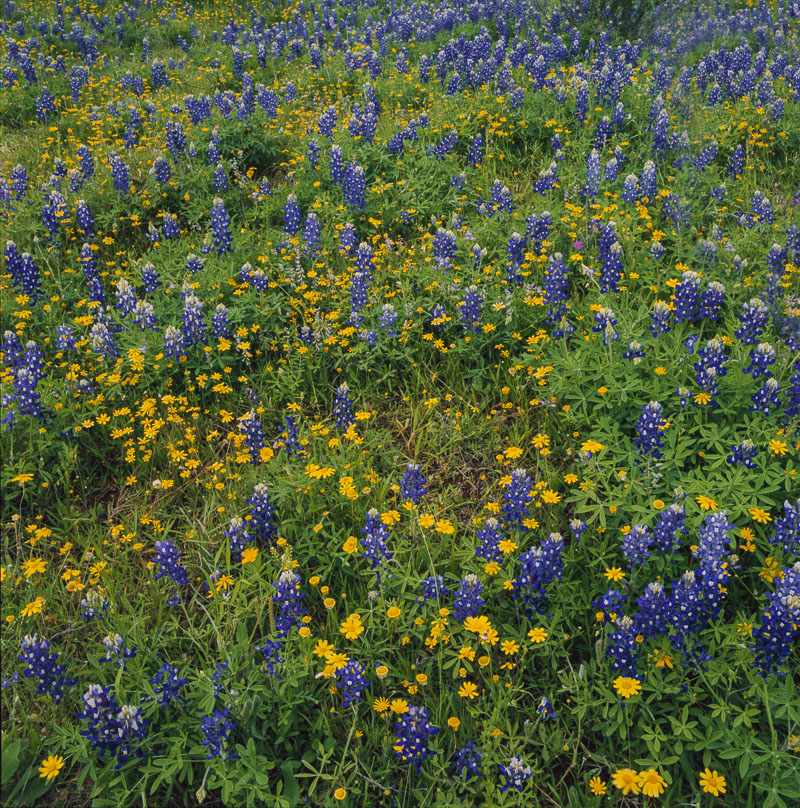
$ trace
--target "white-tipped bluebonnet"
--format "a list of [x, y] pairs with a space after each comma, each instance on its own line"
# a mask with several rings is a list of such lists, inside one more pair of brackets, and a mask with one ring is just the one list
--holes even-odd
[[186, 569], [180, 562], [180, 555], [172, 540], [160, 540], [155, 543], [156, 554], [153, 558], [153, 563], [157, 570], [154, 576], [155, 580], [166, 576], [178, 584], [184, 586], [188, 583], [188, 574]]
[[477, 537], [480, 542], [479, 546], [475, 552], [476, 557], [481, 558], [489, 562], [495, 562], [500, 561], [503, 556], [502, 552], [499, 547], [499, 543], [506, 538], [502, 533], [499, 521], [493, 517], [488, 517], [482, 530], [478, 531]]
[[362, 528], [361, 551], [360, 556], [369, 559], [372, 570], [376, 571], [378, 586], [381, 586], [381, 579], [384, 563], [392, 560], [393, 554], [387, 547], [386, 540], [389, 536], [389, 529], [382, 523], [380, 513], [377, 509], [373, 508], [367, 512], [365, 524]]
[[280, 657], [281, 649], [281, 644], [280, 640], [271, 641], [266, 639], [264, 646], [256, 646], [256, 650], [261, 652], [265, 661], [268, 674], [278, 679], [282, 678], [275, 672], [275, 666], [279, 664], [285, 663], [285, 658]]
[[556, 712], [550, 700], [545, 696], [543, 696], [538, 704], [536, 709], [541, 721], [556, 720]]
[[106, 649], [106, 656], [99, 658], [101, 662], [115, 661], [118, 667], [125, 669], [125, 660], [136, 656], [136, 649], [127, 645], [123, 637], [119, 633], [110, 632], [103, 640], [103, 644]]
[[785, 553], [800, 555], [800, 498], [793, 503], [788, 500], [784, 501], [784, 511], [782, 516], [776, 517], [774, 531], [769, 538], [770, 543], [781, 547]]
[[642, 413], [636, 424], [636, 430], [637, 434], [633, 441], [639, 455], [658, 459], [662, 457], [663, 438], [662, 431], [668, 423], [662, 417], [663, 406], [658, 402], [652, 401], [643, 406]]
[[505, 780], [500, 790], [501, 793], [513, 788], [522, 793], [524, 783], [533, 776], [530, 766], [526, 766], [520, 757], [512, 757], [507, 765], [498, 764], [500, 773], [504, 776]]
[[419, 465], [414, 463], [409, 463], [399, 481], [400, 491], [405, 500], [411, 500], [414, 504], [418, 504], [421, 498], [428, 493], [426, 478], [423, 476]]
[[230, 218], [224, 206], [223, 200], [217, 196], [212, 202], [211, 219], [211, 230], [213, 238], [212, 248], [217, 255], [222, 255], [233, 252], [230, 224]]
[[108, 753], [110, 757], [118, 759], [115, 768], [120, 768], [134, 752], [139, 757], [145, 756], [140, 748], [148, 733], [149, 720], [142, 717], [140, 708], [129, 705], [119, 706], [111, 692], [111, 688], [92, 683], [82, 696], [83, 710], [77, 717], [87, 721], [87, 728], [80, 733], [86, 737], [100, 756]]
[[370, 686], [369, 680], [364, 676], [365, 670], [362, 664], [356, 660], [351, 659], [342, 667], [336, 670], [337, 685], [343, 696], [342, 707], [346, 708], [350, 706], [361, 702], [363, 691]]
[[711, 396], [717, 395], [719, 389], [719, 382], [727, 373], [726, 365], [728, 358], [724, 352], [724, 345], [721, 339], [714, 338], [707, 341], [705, 345], [698, 352], [698, 360], [694, 365], [696, 381], [703, 391]]
[[479, 334], [481, 330], [481, 320], [483, 309], [483, 296], [476, 285], [471, 285], [465, 291], [461, 301], [459, 303], [459, 313], [465, 328]]
[[261, 450], [268, 447], [268, 442], [257, 414], [254, 409], [239, 420], [239, 430], [245, 437], [245, 442], [248, 448], [251, 463], [257, 465], [261, 462]]
[[760, 389], [750, 397], [754, 403], [749, 406], [750, 411], [759, 411], [765, 415], [769, 415], [772, 409], [781, 407], [781, 402], [778, 395], [779, 391], [779, 382], [773, 377], [769, 377], [763, 383]]
[[652, 547], [653, 541], [652, 536], [648, 527], [641, 524], [633, 526], [627, 534], [623, 537], [622, 546], [622, 551], [630, 569], [636, 565], [644, 565], [652, 553]]
[[300, 591], [300, 576], [290, 570], [283, 570], [274, 585], [276, 592], [272, 599], [279, 609], [275, 619], [276, 630], [278, 637], [285, 637], [293, 627], [297, 625], [306, 610], [302, 602], [306, 595]]
[[188, 681], [188, 677], [178, 678], [177, 671], [170, 663], [164, 663], [156, 673], [149, 681], [153, 687], [157, 702], [163, 707], [166, 707], [181, 700], [181, 691]]
[[119, 357], [119, 350], [111, 332], [105, 322], [95, 322], [92, 327], [91, 334], [91, 343], [92, 349], [106, 359]]
[[[223, 757], [223, 748], [227, 743], [231, 732], [237, 726], [237, 722], [231, 722], [228, 718], [228, 708], [215, 710], [210, 716], [203, 717], [200, 726], [203, 736], [202, 745], [208, 749], [206, 760]], [[235, 755], [228, 754], [228, 759], [232, 760], [237, 759]]]
[[608, 635], [607, 655], [611, 658], [613, 668], [623, 675], [638, 679], [637, 671], [639, 654], [639, 645], [636, 640], [636, 627], [632, 618], [623, 615], [614, 623], [615, 631]]
[[423, 603], [430, 599], [439, 602], [449, 594], [449, 588], [445, 585], [443, 576], [439, 575], [433, 575], [424, 579], [421, 583], [421, 595], [418, 599], [418, 602]]
[[469, 573], [460, 581], [460, 585], [454, 596], [454, 615], [458, 621], [462, 621], [469, 617], [475, 617], [479, 614], [486, 602], [481, 596], [484, 586], [475, 574]]
[[355, 424], [355, 416], [353, 403], [349, 396], [349, 387], [345, 381], [337, 387], [332, 407], [332, 412], [337, 428], [345, 432], [350, 426]]
[[25, 636], [21, 644], [21, 652], [17, 658], [28, 666], [22, 671], [25, 678], [38, 678], [37, 694], [41, 695], [48, 694], [52, 696], [56, 704], [60, 703], [63, 697], [65, 689], [71, 687], [77, 682], [77, 678], [69, 678], [64, 676], [66, 664], [57, 665], [58, 653], [50, 653], [50, 641], [44, 638], [39, 639], [38, 633]]
[[503, 496], [503, 504], [501, 510], [504, 522], [513, 529], [522, 530], [526, 529], [524, 523], [530, 516], [528, 509], [533, 500], [533, 486], [530, 478], [524, 469], [518, 468], [513, 471], [510, 478], [504, 487]]
[[769, 367], [776, 362], [776, 352], [772, 345], [768, 343], [759, 343], [756, 348], [751, 350], [749, 355], [751, 360], [748, 366], [742, 369], [745, 374], [751, 374], [754, 380], [766, 375], [770, 374]]
[[461, 748], [455, 751], [455, 759], [450, 763], [455, 771], [455, 776], [465, 781], [469, 780], [473, 777], [480, 777], [482, 773], [480, 767], [483, 755], [483, 751], [477, 748], [474, 740], [470, 740]]
[[765, 677], [788, 659], [794, 639], [800, 627], [800, 562], [796, 562], [791, 568], [783, 567], [783, 574], [773, 593], [767, 596], [769, 601], [762, 616], [761, 625], [753, 629], [755, 663]]
[[609, 307], [602, 307], [594, 315], [595, 324], [592, 328], [593, 332], [601, 333], [603, 336], [603, 342], [604, 346], [608, 346], [618, 340], [619, 335], [614, 327], [618, 322], [615, 314]]
[[429, 718], [430, 714], [428, 708], [411, 705], [405, 713], [399, 716], [399, 720], [395, 724], [395, 732], [396, 736], [394, 746], [395, 756], [413, 765], [418, 772], [422, 762], [436, 753], [428, 747], [429, 738], [438, 733], [439, 728], [430, 724]]
[[762, 299], [753, 297], [747, 302], [743, 304], [743, 312], [737, 316], [742, 325], [734, 332], [735, 336], [746, 344], [753, 344], [757, 342], [758, 338], [763, 332], [769, 316], [769, 309]]
[[591, 602], [592, 607], [602, 614], [602, 620], [603, 624], [613, 622], [620, 611], [622, 606], [627, 598], [627, 595], [623, 595], [617, 589], [609, 588], [604, 595]]
[[263, 483], [257, 483], [254, 488], [253, 493], [246, 501], [250, 506], [250, 519], [248, 523], [248, 530], [262, 545], [269, 545], [276, 541], [278, 530], [274, 522], [275, 509], [271, 502], [267, 486]]
[[547, 599], [547, 586], [562, 577], [564, 566], [562, 554], [564, 546], [562, 534], [552, 532], [547, 539], [538, 546], [521, 555], [519, 559], [520, 570], [513, 583], [514, 597], [522, 598], [527, 610], [534, 609], [541, 614]]

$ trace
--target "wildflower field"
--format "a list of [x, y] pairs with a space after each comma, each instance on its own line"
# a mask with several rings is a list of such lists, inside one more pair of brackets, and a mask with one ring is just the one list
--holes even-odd
[[800, 477], [800, 1], [654, 2], [583, 0], [198, 0], [4, 0], [0, 32], [0, 331], [2, 534], [2, 802], [4, 806], [435, 806], [799, 808], [800, 804]]

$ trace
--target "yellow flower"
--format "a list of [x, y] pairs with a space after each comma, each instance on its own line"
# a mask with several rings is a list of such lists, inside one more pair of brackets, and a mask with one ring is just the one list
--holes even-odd
[[606, 782], [599, 777], [592, 777], [589, 782], [589, 787], [592, 793], [597, 796], [600, 796], [605, 794], [607, 790], [607, 786]]
[[650, 797], [660, 797], [664, 791], [666, 783], [662, 776], [655, 769], [650, 769], [639, 773], [639, 787], [644, 795]]
[[634, 678], [619, 676], [614, 681], [614, 686], [618, 694], [627, 699], [634, 695], [638, 694], [641, 689], [641, 685], [639, 680]]
[[27, 617], [42, 613], [46, 601], [41, 597], [37, 597], [35, 600], [29, 603], [22, 609], [21, 614], [22, 617]]
[[776, 439], [772, 439], [769, 443], [769, 447], [771, 452], [776, 455], [785, 455], [787, 452], [787, 444], [783, 442]]
[[709, 793], [716, 797], [726, 792], [726, 779], [715, 770], [711, 771], [707, 766], [704, 771], [699, 774], [699, 784], [704, 793]]
[[36, 574], [45, 572], [47, 567], [47, 562], [42, 559], [37, 558], [35, 559], [31, 559], [23, 563], [22, 568], [25, 578], [29, 578]]
[[773, 520], [768, 512], [760, 508], [753, 507], [749, 509], [750, 515], [754, 521], [765, 524]]
[[361, 633], [365, 630], [360, 617], [357, 613], [352, 613], [346, 620], [341, 623], [339, 631], [344, 634], [346, 639], [351, 640], [357, 639]]
[[48, 781], [57, 776], [64, 765], [64, 757], [50, 755], [43, 760], [41, 765], [38, 770], [40, 778], [46, 778]]
[[434, 516], [430, 514], [425, 514], [420, 516], [419, 520], [418, 520], [421, 527], [427, 529], [433, 526], [437, 522]]
[[452, 523], [448, 520], [441, 519], [436, 522], [436, 531], [445, 535], [451, 535], [455, 532]]
[[408, 710], [408, 703], [406, 700], [397, 698], [391, 701], [390, 708], [394, 713], [399, 714], [405, 714]]
[[389, 619], [394, 619], [398, 618], [401, 614], [401, 610], [395, 606], [390, 606], [386, 613]]
[[451, 716], [453, 717], [448, 718], [447, 723], [449, 727], [455, 731], [459, 729], [461, 723], [459, 718], [455, 716]]
[[662, 509], [665, 505], [664, 501], [660, 499], [657, 499], [652, 502], [654, 508], [658, 510]]
[[391, 510], [381, 515], [381, 521], [388, 526], [393, 526], [400, 521], [400, 515], [398, 511], [395, 510]]
[[461, 686], [458, 691], [458, 695], [463, 698], [467, 698], [471, 700], [477, 698], [477, 687], [473, 682], [465, 681]]
[[594, 440], [588, 440], [583, 442], [581, 446], [581, 450], [595, 454], [605, 448], [606, 446]]
[[358, 547], [358, 539], [354, 536], [349, 536], [345, 541], [342, 548], [345, 553], [351, 554], [357, 551]]
[[499, 542], [497, 546], [504, 554], [508, 554], [514, 552], [519, 546], [510, 539], [504, 539]]
[[622, 791], [623, 795], [627, 795], [628, 793], [639, 794], [639, 777], [637, 772], [631, 769], [621, 769], [614, 773], [612, 780], [616, 788]]
[[620, 580], [624, 578], [626, 573], [619, 567], [613, 567], [611, 568], [606, 568], [604, 575], [607, 579], [614, 582]]
[[341, 801], [345, 799], [347, 795], [347, 790], [342, 787], [338, 787], [334, 792], [334, 796], [336, 800]]
[[529, 631], [527, 635], [532, 643], [537, 644], [545, 642], [549, 633], [544, 628], [537, 627]]
[[378, 665], [376, 668], [376, 674], [379, 679], [384, 679], [389, 671], [388, 667], [385, 665]]
[[467, 617], [464, 622], [464, 627], [467, 631], [481, 635], [487, 634], [492, 628], [490, 620], [484, 616], [480, 616], [476, 617]]
[[390, 702], [384, 697], [379, 697], [374, 700], [373, 704], [373, 708], [376, 712], [383, 713], [387, 712], [390, 708]]
[[568, 484], [573, 484], [579, 480], [578, 476], [573, 473], [570, 473], [564, 476], [564, 482]]
[[241, 561], [242, 565], [254, 562], [257, 558], [259, 553], [259, 549], [254, 547], [250, 547], [243, 550], [241, 556]]
[[700, 495], [695, 498], [699, 506], [704, 510], [709, 510], [713, 511], [717, 510], [718, 506], [715, 500], [709, 497], [702, 495]]
[[23, 485], [32, 480], [34, 476], [32, 473], [21, 473], [12, 478], [10, 482], [15, 482]]
[[519, 648], [520, 648], [519, 644], [512, 640], [506, 640], [501, 643], [501, 649], [505, 655], [512, 655], [518, 652]]

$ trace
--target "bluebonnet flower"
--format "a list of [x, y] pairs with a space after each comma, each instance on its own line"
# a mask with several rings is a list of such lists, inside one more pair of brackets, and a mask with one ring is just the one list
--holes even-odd
[[228, 529], [223, 533], [229, 541], [231, 561], [237, 564], [241, 563], [243, 549], [254, 539], [247, 530], [244, 520], [238, 517], [233, 517], [230, 521]]
[[428, 490], [426, 485], [427, 481], [421, 472], [420, 465], [413, 463], [408, 463], [405, 472], [400, 479], [400, 492], [405, 500], [411, 500], [414, 504], [418, 504], [421, 498], [427, 494]]
[[396, 736], [394, 747], [395, 756], [406, 762], [414, 765], [418, 772], [422, 762], [436, 753], [428, 747], [429, 738], [438, 733], [439, 728], [430, 724], [429, 719], [430, 715], [428, 708], [411, 705], [406, 713], [400, 715], [399, 719], [395, 724], [395, 732]]
[[468, 149], [466, 160], [468, 165], [473, 168], [477, 168], [483, 163], [483, 138], [481, 132], [477, 132], [472, 140]]
[[718, 321], [725, 299], [725, 289], [723, 285], [717, 281], [713, 281], [708, 284], [707, 289], [702, 294], [698, 312], [700, 318], [708, 319], [714, 321]]
[[225, 685], [224, 680], [226, 676], [229, 665], [228, 661], [216, 664], [215, 670], [212, 676], [212, 682], [214, 686], [213, 691], [214, 698], [218, 697], [222, 691]]
[[769, 315], [769, 310], [764, 301], [759, 298], [752, 298], [743, 305], [743, 312], [737, 317], [742, 324], [741, 327], [734, 332], [735, 336], [746, 344], [754, 344], [762, 333], [766, 325]]
[[146, 263], [142, 266], [141, 275], [142, 281], [144, 285], [145, 292], [151, 292], [161, 285], [160, 276], [156, 271], [152, 263]]
[[545, 696], [543, 696], [536, 708], [538, 714], [542, 721], [555, 720], [556, 716], [555, 710], [549, 699]]
[[188, 294], [185, 299], [182, 317], [182, 327], [183, 343], [184, 349], [189, 349], [207, 341], [206, 334], [206, 328], [203, 318], [202, 311], [203, 303], [193, 294]]
[[113, 185], [116, 190], [126, 195], [130, 190], [131, 185], [128, 166], [117, 154], [112, 152], [108, 157], [108, 161], [111, 171]]
[[223, 200], [217, 196], [212, 202], [211, 219], [211, 228], [213, 239], [212, 248], [217, 255], [222, 255], [233, 252], [232, 240], [230, 226], [230, 218], [224, 206]]
[[800, 560], [790, 568], [783, 567], [783, 575], [774, 592], [768, 595], [769, 602], [763, 613], [761, 625], [753, 629], [755, 664], [765, 677], [788, 659], [794, 639], [800, 626]]
[[283, 570], [280, 575], [278, 581], [274, 582], [277, 593], [271, 600], [280, 607], [280, 611], [275, 621], [278, 637], [285, 637], [293, 627], [297, 625], [306, 610], [302, 603], [306, 593], [300, 592], [300, 576], [290, 570]]
[[388, 337], [396, 337], [396, 331], [394, 327], [397, 320], [397, 313], [391, 303], [387, 303], [382, 305], [381, 316], [379, 320], [379, 324], [380, 328], [386, 329]]
[[125, 278], [120, 278], [117, 283], [116, 290], [116, 297], [117, 299], [116, 308], [120, 311], [122, 318], [131, 313], [135, 310], [137, 300], [136, 295], [128, 282]]
[[281, 647], [281, 642], [278, 640], [273, 641], [267, 640], [263, 646], [256, 646], [256, 650], [261, 652], [265, 661], [268, 674], [278, 679], [282, 679], [275, 671], [275, 666], [279, 664], [285, 663], [285, 659], [280, 657]]
[[779, 389], [779, 385], [776, 379], [769, 377], [763, 383], [761, 387], [756, 393], [751, 396], [753, 403], [749, 406], [750, 411], [758, 411], [768, 416], [772, 408], [781, 408], [781, 402], [778, 396]]
[[533, 500], [532, 481], [524, 469], [519, 468], [513, 471], [510, 478], [504, 487], [503, 496], [504, 502], [501, 509], [504, 522], [512, 528], [519, 530], [526, 529], [524, 523], [529, 517], [529, 507]]
[[101, 757], [107, 752], [112, 758], [116, 756], [117, 762], [115, 768], [120, 768], [134, 752], [138, 757], [144, 757], [140, 744], [147, 738], [149, 720], [142, 717], [140, 708], [130, 705], [119, 706], [111, 692], [111, 688], [92, 683], [82, 697], [83, 711], [76, 717], [87, 720], [87, 728], [80, 733], [86, 737]]
[[682, 273], [682, 279], [675, 289], [675, 303], [674, 318], [676, 323], [687, 322], [692, 322], [698, 319], [700, 303], [700, 294], [699, 289], [700, 281], [698, 273], [691, 270], [687, 270]]
[[583, 189], [583, 194], [588, 197], [591, 198], [597, 195], [600, 189], [601, 173], [600, 159], [597, 149], [593, 149], [586, 157], [586, 166], [587, 178], [586, 183]]
[[727, 169], [727, 175], [735, 178], [739, 178], [742, 176], [744, 165], [744, 154], [742, 145], [738, 144], [730, 156]]
[[533, 548], [519, 557], [520, 571], [513, 583], [514, 597], [521, 597], [527, 608], [531, 607], [541, 613], [547, 598], [546, 587], [555, 580], [561, 580], [564, 567], [564, 562], [562, 555], [564, 545], [562, 535], [558, 533], [551, 533], [547, 539], [538, 547]]
[[267, 439], [255, 410], [251, 410], [247, 415], [240, 419], [239, 424], [239, 429], [241, 433], [245, 435], [245, 442], [249, 451], [251, 464], [258, 465], [262, 460], [262, 449], [269, 448]]
[[674, 503], [660, 512], [653, 531], [653, 547], [655, 551], [664, 554], [668, 554], [672, 552], [679, 546], [680, 534], [688, 532], [684, 524], [686, 516], [684, 506]]
[[632, 360], [634, 364], [638, 364], [646, 356], [646, 352], [639, 341], [634, 341], [629, 343], [626, 351], [623, 355], [623, 358]]
[[153, 559], [153, 564], [159, 568], [154, 575], [155, 580], [166, 576], [179, 585], [186, 585], [188, 582], [188, 576], [186, 568], [180, 564], [180, 555], [172, 540], [160, 540], [155, 543], [156, 554]]
[[304, 456], [306, 451], [300, 442], [298, 432], [298, 428], [292, 415], [286, 415], [284, 421], [284, 431], [283, 435], [284, 443], [284, 450], [287, 455], [291, 456], [295, 455], [300, 456]]
[[113, 604], [105, 598], [104, 594], [96, 590], [89, 590], [81, 600], [80, 604], [82, 616], [88, 623], [95, 619], [102, 620], [106, 618], [108, 614], [113, 612]]
[[164, 663], [156, 673], [149, 681], [153, 686], [157, 702], [164, 707], [180, 701], [181, 697], [181, 691], [188, 681], [187, 677], [178, 678], [177, 671], [170, 663]]
[[[231, 732], [237, 726], [237, 722], [231, 722], [228, 718], [228, 708], [215, 710], [210, 716], [203, 717], [200, 727], [204, 738], [202, 745], [208, 748], [209, 752], [206, 756], [206, 760], [211, 760], [218, 757], [222, 757], [223, 746], [227, 743]], [[238, 759], [233, 754], [229, 754], [228, 759]]]
[[740, 444], [731, 446], [731, 453], [727, 458], [728, 464], [736, 465], [741, 462], [746, 468], [751, 469], [756, 467], [755, 459], [759, 453], [751, 439], [744, 439]]
[[344, 199], [346, 204], [353, 210], [357, 212], [363, 212], [366, 208], [366, 182], [364, 169], [356, 163], [353, 162], [347, 165], [343, 183]]
[[577, 518], [573, 518], [569, 523], [569, 527], [573, 542], [576, 544], [580, 543], [583, 533], [587, 530], [588, 526], [585, 522]]
[[435, 575], [425, 578], [421, 583], [421, 589], [422, 593], [417, 602], [423, 603], [428, 600], [432, 599], [438, 602], [449, 594], [449, 590], [444, 581], [443, 576], [439, 575]]
[[591, 605], [597, 610], [602, 613], [602, 623], [609, 623], [614, 621], [622, 606], [627, 598], [627, 595], [623, 595], [617, 589], [609, 588], [606, 593], [596, 600], [591, 601]]
[[165, 330], [163, 342], [163, 351], [165, 356], [169, 358], [177, 359], [184, 354], [184, 340], [180, 330], [170, 324]]
[[95, 352], [100, 354], [106, 359], [111, 358], [115, 358], [119, 356], [119, 350], [115, 341], [106, 323], [102, 322], [95, 322], [92, 327], [91, 334], [91, 342], [92, 348]]
[[21, 652], [17, 658], [28, 665], [22, 673], [25, 678], [38, 678], [37, 695], [50, 694], [53, 698], [56, 704], [60, 703], [64, 694], [64, 690], [72, 686], [77, 682], [77, 678], [69, 678], [64, 676], [66, 664], [57, 665], [59, 653], [50, 653], [50, 641], [44, 638], [40, 640], [38, 634], [25, 636], [21, 644]]
[[454, 596], [454, 615], [458, 621], [462, 622], [468, 617], [476, 617], [480, 612], [486, 602], [481, 596], [484, 586], [475, 574], [469, 573], [460, 581], [460, 585]]
[[633, 441], [639, 454], [645, 457], [651, 457], [657, 460], [662, 457], [661, 449], [663, 445], [662, 431], [668, 423], [662, 418], [662, 405], [654, 400], [643, 406], [642, 413], [636, 424], [637, 435]]
[[125, 659], [136, 657], [136, 649], [126, 644], [121, 634], [111, 632], [103, 640], [103, 644], [106, 649], [106, 656], [100, 659], [101, 662], [116, 661], [118, 667], [125, 669]]
[[614, 342], [619, 338], [619, 334], [614, 327], [618, 321], [613, 311], [607, 307], [603, 307], [595, 313], [595, 324], [592, 329], [593, 332], [602, 333], [604, 346], [608, 346]]
[[277, 537], [278, 530], [274, 523], [275, 509], [271, 503], [267, 487], [264, 483], [257, 483], [254, 488], [253, 493], [246, 501], [250, 506], [250, 519], [248, 523], [249, 532], [264, 545], [268, 545], [274, 542]]
[[645, 640], [651, 637], [667, 634], [668, 630], [670, 615], [669, 611], [670, 603], [663, 586], [660, 582], [650, 582], [644, 592], [637, 600], [639, 611], [633, 618], [633, 630], [637, 636], [641, 635]]
[[794, 504], [787, 499], [784, 503], [784, 516], [776, 517], [774, 532], [768, 539], [771, 544], [781, 546], [784, 552], [800, 556], [800, 498]]
[[386, 540], [389, 535], [389, 529], [382, 523], [380, 513], [377, 509], [373, 508], [368, 511], [365, 524], [361, 531], [363, 535], [361, 543], [362, 548], [361, 557], [368, 558], [371, 564], [371, 569], [376, 571], [378, 585], [381, 586], [381, 572], [385, 562], [391, 561], [393, 553], [387, 549]]
[[717, 395], [719, 387], [719, 380], [727, 374], [725, 363], [729, 360], [724, 353], [724, 346], [722, 340], [715, 338], [707, 341], [706, 345], [698, 351], [698, 362], [694, 363], [695, 379], [704, 392], [711, 396]]
[[744, 373], [751, 374], [754, 380], [770, 373], [769, 366], [775, 363], [776, 359], [776, 352], [770, 343], [759, 343], [756, 348], [750, 351], [750, 357], [751, 361], [749, 365], [742, 369]]
[[332, 412], [337, 428], [342, 431], [345, 431], [355, 424], [355, 416], [353, 403], [349, 396], [349, 388], [346, 382], [344, 382], [337, 387], [332, 407]]
[[61, 351], [71, 351], [76, 349], [76, 341], [73, 328], [68, 325], [61, 325], [56, 328], [56, 333], [57, 337], [56, 342], [56, 348]]
[[438, 269], [446, 269], [451, 266], [452, 259], [455, 255], [457, 246], [455, 234], [451, 231], [438, 228], [437, 232], [434, 236], [432, 241], [433, 253]]
[[336, 124], [337, 118], [336, 106], [328, 106], [324, 112], [320, 116], [318, 120], [318, 127], [319, 133], [325, 137], [330, 138], [332, 137]]
[[319, 251], [321, 225], [317, 216], [314, 212], [310, 212], [307, 216], [303, 232], [303, 239], [305, 243], [306, 252], [313, 261], [315, 259]]
[[526, 766], [520, 757], [512, 757], [506, 766], [499, 764], [499, 770], [506, 780], [499, 791], [503, 793], [511, 788], [515, 788], [517, 791], [522, 792], [524, 783], [533, 775], [530, 766]]
[[615, 623], [615, 631], [608, 635], [608, 643], [607, 654], [612, 660], [612, 667], [623, 675], [638, 679], [637, 671], [639, 652], [639, 645], [636, 640], [636, 627], [633, 620], [627, 616], [622, 616]]
[[634, 204], [639, 201], [641, 194], [641, 188], [639, 182], [639, 178], [634, 174], [628, 174], [623, 181], [622, 195], [621, 193], [623, 199], [630, 204]]
[[488, 517], [483, 528], [478, 533], [476, 538], [481, 542], [475, 553], [476, 557], [485, 559], [488, 562], [496, 562], [502, 559], [503, 554], [499, 547], [499, 543], [506, 537], [502, 534], [499, 521], [493, 517]]
[[364, 675], [365, 671], [363, 665], [356, 660], [351, 659], [342, 667], [338, 669], [335, 674], [338, 682], [338, 687], [343, 691], [343, 698], [342, 707], [346, 708], [354, 704], [361, 702], [363, 691], [370, 686], [370, 682]]
[[567, 302], [569, 298], [568, 289], [568, 270], [565, 264], [561, 253], [556, 253], [549, 257], [543, 280], [544, 293], [544, 302], [548, 305], [547, 322], [554, 326], [567, 314]]
[[455, 751], [455, 759], [451, 764], [455, 770], [455, 776], [467, 781], [473, 777], [481, 777], [480, 765], [483, 757], [483, 751], [476, 748], [475, 740], [470, 740], [461, 748]]
[[628, 533], [624, 536], [622, 544], [622, 551], [628, 563], [628, 567], [631, 568], [635, 565], [646, 564], [646, 560], [652, 555], [652, 546], [653, 540], [649, 528], [644, 525], [639, 524], [633, 526]]
[[288, 195], [287, 200], [283, 208], [284, 214], [284, 232], [291, 236], [295, 235], [300, 230], [301, 224], [301, 210], [296, 195], [292, 193]]

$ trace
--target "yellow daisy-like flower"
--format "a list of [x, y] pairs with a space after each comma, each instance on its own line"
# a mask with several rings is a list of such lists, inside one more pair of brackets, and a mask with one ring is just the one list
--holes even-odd
[[749, 508], [749, 513], [752, 519], [757, 522], [765, 524], [773, 520], [768, 511], [755, 507]]
[[519, 644], [512, 640], [506, 640], [501, 643], [501, 648], [502, 652], [506, 655], [512, 655], [518, 652], [519, 648], [520, 648]]
[[666, 783], [663, 777], [654, 769], [650, 769], [639, 773], [639, 787], [644, 795], [650, 797], [659, 797], [665, 790]]
[[702, 495], [700, 495], [695, 498], [697, 503], [703, 510], [707, 510], [716, 511], [719, 506], [716, 501], [709, 497]]
[[600, 796], [604, 795], [607, 790], [607, 783], [597, 776], [590, 779], [589, 784], [589, 788], [593, 795]]
[[436, 522], [436, 531], [445, 535], [452, 535], [455, 531], [453, 524], [448, 520], [441, 519]]
[[365, 630], [360, 617], [357, 613], [352, 613], [346, 620], [341, 623], [339, 631], [344, 634], [346, 639], [351, 640], [357, 639], [361, 633]]
[[458, 695], [463, 698], [467, 698], [471, 700], [477, 698], [477, 687], [473, 682], [465, 681], [461, 686], [458, 691]]
[[241, 557], [241, 561], [242, 565], [254, 562], [257, 558], [259, 553], [259, 549], [254, 547], [250, 547], [243, 550]]
[[619, 695], [626, 699], [638, 694], [642, 688], [639, 680], [635, 678], [620, 676], [614, 680], [614, 685], [615, 689]]
[[490, 620], [485, 616], [480, 616], [476, 617], [467, 617], [464, 622], [464, 628], [468, 631], [480, 635], [487, 634], [492, 628]]
[[35, 474], [29, 473], [21, 473], [12, 478], [10, 482], [15, 482], [21, 485], [23, 485], [32, 480]]
[[606, 447], [605, 445], [598, 442], [590, 439], [582, 443], [581, 450], [596, 454]]
[[394, 713], [399, 714], [403, 714], [407, 712], [409, 708], [407, 700], [397, 698], [399, 699], [393, 699], [390, 704], [390, 708]]
[[612, 780], [615, 787], [621, 791], [625, 795], [631, 793], [635, 795], [640, 793], [639, 782], [639, 775], [635, 770], [624, 768], [614, 773]]
[[388, 712], [391, 706], [389, 700], [384, 697], [379, 697], [374, 700], [373, 705], [373, 709], [377, 712], [382, 714]]
[[773, 454], [782, 456], [787, 453], [788, 447], [786, 443], [773, 438], [769, 443], [770, 450]]
[[604, 575], [609, 581], [613, 581], [615, 582], [623, 579], [626, 573], [619, 567], [613, 567], [611, 568], [606, 568]]
[[726, 779], [715, 770], [710, 770], [707, 766], [704, 771], [699, 774], [699, 784], [704, 793], [708, 793], [716, 797], [726, 792]]
[[548, 636], [548, 632], [544, 629], [540, 627], [529, 630], [527, 635], [531, 642], [535, 644], [539, 644], [545, 642]]
[[57, 776], [60, 772], [64, 765], [64, 758], [57, 755], [55, 756], [51, 755], [44, 759], [38, 769], [40, 778], [46, 778], [48, 781]]
[[434, 516], [430, 514], [424, 514], [419, 517], [418, 523], [421, 527], [427, 529], [431, 527], [436, 524], [436, 520]]

